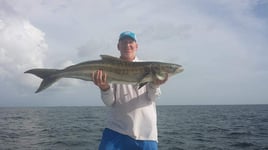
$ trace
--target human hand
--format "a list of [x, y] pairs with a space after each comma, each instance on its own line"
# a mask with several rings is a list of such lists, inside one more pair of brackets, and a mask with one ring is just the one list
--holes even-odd
[[101, 70], [97, 70], [97, 71], [92, 73], [91, 76], [92, 80], [96, 86], [97, 85], [102, 91], [105, 91], [109, 89], [110, 87], [107, 81], [107, 74], [105, 73]]

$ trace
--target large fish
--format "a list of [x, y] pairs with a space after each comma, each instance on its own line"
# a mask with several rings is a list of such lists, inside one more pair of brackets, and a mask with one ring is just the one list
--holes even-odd
[[43, 69], [41, 68], [28, 70], [24, 73], [30, 73], [35, 75], [43, 79], [39, 87], [35, 93], [37, 93], [47, 88], [61, 78], [75, 78], [84, 80], [88, 81], [92, 81], [91, 76], [92, 73], [98, 70], [102, 70], [103, 72], [107, 73], [107, 81], [110, 83], [116, 83], [135, 84], [140, 87], [144, 86], [146, 83], [154, 81], [155, 79], [164, 80], [167, 75], [171, 76], [178, 73], [183, 71], [182, 65], [160, 62], [131, 62], [125, 61], [115, 57], [107, 55], [101, 55], [102, 60], [96, 60], [83, 62], [78, 64], [67, 67], [61, 70], [55, 69]]

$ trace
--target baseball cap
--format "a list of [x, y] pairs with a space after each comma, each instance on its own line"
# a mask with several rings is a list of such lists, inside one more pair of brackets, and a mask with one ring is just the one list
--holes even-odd
[[124, 31], [126, 32], [122, 32], [120, 35], [119, 40], [120, 40], [126, 37], [129, 37], [135, 41], [137, 40], [136, 35], [135, 33], [128, 31]]

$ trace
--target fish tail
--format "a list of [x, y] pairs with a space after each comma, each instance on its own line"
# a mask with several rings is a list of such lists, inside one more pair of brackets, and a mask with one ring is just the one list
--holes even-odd
[[30, 73], [35, 75], [43, 79], [43, 80], [40, 85], [38, 89], [34, 92], [36, 93], [40, 92], [45, 89], [52, 85], [54, 83], [58, 80], [60, 79], [60, 77], [56, 75], [60, 70], [54, 69], [33, 69], [29, 70], [23, 73]]

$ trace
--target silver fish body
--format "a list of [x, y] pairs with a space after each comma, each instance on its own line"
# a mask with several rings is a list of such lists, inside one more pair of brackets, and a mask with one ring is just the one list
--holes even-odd
[[47, 88], [61, 78], [73, 78], [80, 79], [88, 81], [92, 81], [91, 77], [92, 73], [98, 70], [101, 70], [107, 74], [107, 81], [110, 83], [133, 84], [139, 85], [139, 88], [146, 84], [146, 83], [151, 82], [157, 79], [162, 80], [168, 75], [169, 77], [183, 71], [182, 65], [160, 62], [132, 62], [124, 61], [118, 58], [112, 56], [106, 55], [101, 55], [102, 60], [96, 60], [84, 62], [74, 65], [73, 65], [61, 70], [55, 69], [32, 69], [25, 72], [26, 73], [30, 73], [35, 75], [43, 79], [39, 87], [36, 92], [37, 93]]

